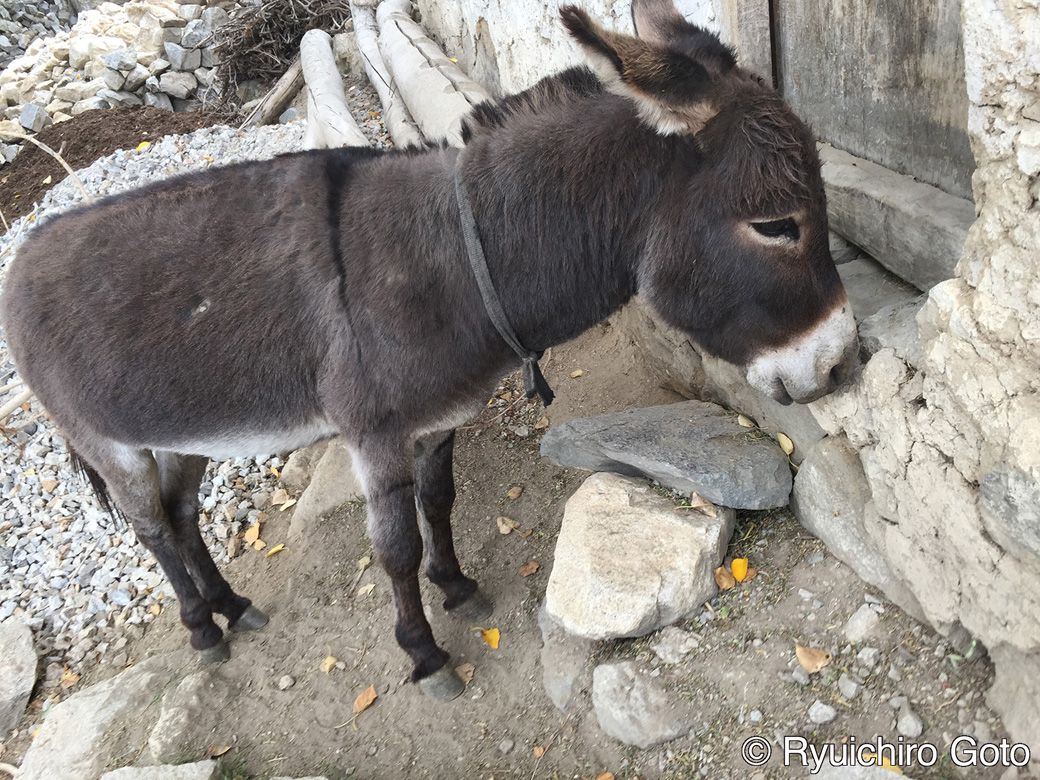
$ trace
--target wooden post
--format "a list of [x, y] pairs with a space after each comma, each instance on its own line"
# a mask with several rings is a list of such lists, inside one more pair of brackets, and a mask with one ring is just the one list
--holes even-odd
[[304, 84], [304, 77], [300, 58], [298, 56], [286, 72], [278, 81], [272, 89], [250, 113], [239, 128], [245, 128], [269, 124], [274, 122], [288, 107]]
[[[308, 97], [308, 138], [324, 147], [367, 146], [368, 141], [353, 118], [348, 108], [341, 78], [332, 48], [331, 37], [324, 31], [315, 29], [307, 32], [302, 39], [300, 56]], [[311, 127], [314, 133], [311, 138]]]

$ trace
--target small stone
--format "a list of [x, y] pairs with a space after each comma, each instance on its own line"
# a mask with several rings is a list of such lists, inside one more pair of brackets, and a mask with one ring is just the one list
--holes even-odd
[[897, 721], [897, 731], [900, 735], [910, 739], [915, 739], [923, 733], [924, 727], [921, 718], [910, 708], [908, 704], [904, 704], [900, 709]]
[[295, 685], [295, 680], [292, 676], [288, 675], [283, 675], [278, 681], [277, 686], [279, 690], [283, 691], [287, 690]]
[[804, 686], [809, 685], [810, 681], [808, 673], [800, 666], [798, 666], [792, 671], [791, 676], [794, 681], [800, 685]]
[[107, 109], [111, 106], [107, 101], [96, 96], [76, 102], [71, 108], [70, 113], [75, 116], [90, 110]]
[[844, 632], [848, 640], [855, 643], [862, 642], [872, 634], [878, 625], [879, 619], [878, 615], [870, 605], [864, 603], [854, 612], [845, 625]]
[[130, 91], [135, 91], [144, 85], [146, 81], [151, 74], [148, 68], [140, 64], [136, 64], [129, 72], [125, 78], [123, 89]]
[[880, 659], [880, 652], [877, 648], [871, 647], [865, 647], [859, 651], [856, 657], [858, 662], [868, 669], [873, 669], [877, 664]]
[[764, 718], [763, 713], [759, 710], [756, 709], [751, 711], [748, 715], [748, 721], [753, 724], [760, 724]]
[[230, 16], [225, 10], [219, 7], [213, 6], [205, 9], [202, 14], [201, 19], [210, 30], [215, 30], [222, 26], [230, 21]]
[[817, 699], [810, 707], [808, 712], [810, 721], [816, 724], [821, 725], [831, 722], [836, 718], [837, 714], [836, 710], [832, 707]]
[[839, 678], [838, 683], [839, 692], [847, 700], [851, 700], [855, 698], [859, 691], [860, 684], [846, 673], [842, 673]]
[[43, 107], [34, 103], [27, 103], [20, 112], [18, 120], [20, 125], [24, 128], [32, 132], [40, 132], [54, 122]]
[[286, 124], [298, 120], [300, 117], [300, 111], [294, 107], [290, 107], [281, 114], [278, 119], [279, 123]]
[[513, 740], [508, 738], [502, 740], [498, 745], [498, 749], [502, 754], [506, 754], [510, 753], [513, 749], [515, 744]]
[[650, 647], [662, 661], [669, 664], [679, 664], [686, 655], [699, 647], [699, 641], [696, 635], [673, 626], [669, 626], [661, 630], [657, 636], [657, 641]]

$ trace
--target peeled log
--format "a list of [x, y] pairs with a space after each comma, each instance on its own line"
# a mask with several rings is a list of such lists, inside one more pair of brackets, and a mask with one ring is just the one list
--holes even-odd
[[368, 141], [354, 120], [348, 108], [342, 82], [333, 51], [331, 37], [323, 31], [315, 29], [307, 32], [301, 41], [300, 55], [308, 97], [308, 125], [307, 142], [324, 147], [368, 146]]
[[378, 94], [383, 110], [383, 119], [388, 131], [397, 147], [419, 146], [423, 145], [423, 138], [408, 110], [391, 75], [383, 61], [378, 42], [378, 27], [374, 10], [368, 7], [359, 7], [356, 2], [351, 2], [350, 6], [354, 27], [354, 33], [363, 64], [370, 81]]
[[461, 131], [462, 120], [476, 104], [490, 99], [489, 93], [451, 61], [411, 18], [406, 11], [408, 3], [403, 0], [384, 0], [377, 9], [380, 47], [386, 64], [408, 108], [425, 137], [433, 142], [442, 139], [457, 147], [463, 146]]

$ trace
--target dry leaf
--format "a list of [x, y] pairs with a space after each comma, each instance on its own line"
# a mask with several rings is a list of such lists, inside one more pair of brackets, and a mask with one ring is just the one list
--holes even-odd
[[747, 428], [752, 428], [757, 427], [755, 422], [750, 418], [742, 414], [737, 416], [737, 421], [740, 426]]
[[369, 708], [375, 701], [378, 697], [376, 690], [371, 684], [370, 686], [357, 695], [353, 704], [353, 713], [358, 714]]
[[358, 570], [363, 572], [365, 570], [371, 565], [371, 557], [367, 555], [362, 557], [358, 560], [357, 565]]
[[497, 516], [495, 522], [501, 535], [507, 535], [519, 527], [518, 522], [506, 516]]
[[596, 776], [595, 780], [615, 780], [615, 775], [611, 772], [604, 772]]
[[246, 530], [243, 535], [243, 539], [246, 543], [251, 545], [259, 539], [261, 529], [260, 527], [260, 523], [255, 523]]
[[461, 664], [454, 669], [462, 681], [467, 685], [473, 680], [475, 673], [475, 664], [467, 662]]
[[498, 649], [499, 647], [501, 634], [499, 629], [495, 627], [487, 629], [479, 629], [483, 640], [491, 649]]
[[270, 471], [276, 478], [280, 478], [280, 473], [279, 469], [271, 465], [270, 470]]
[[58, 480], [52, 479], [45, 479], [41, 481], [41, 487], [43, 491], [48, 493], [52, 492], [56, 489], [59, 484]]
[[506, 496], [511, 500], [516, 500], [522, 495], [523, 491], [523, 486], [515, 485], [507, 491]]
[[259, 551], [263, 550], [268, 544], [264, 541], [259, 539], [252, 543], [253, 549]]
[[219, 746], [212, 746], [208, 747], [206, 753], [208, 758], [212, 759], [214, 758], [218, 758], [228, 753], [233, 747], [229, 745], [221, 745]]
[[72, 687], [80, 680], [80, 675], [74, 672], [70, 669], [66, 667], [62, 674], [60, 683], [62, 688], [66, 688], [67, 689]]
[[789, 436], [782, 432], [778, 432], [776, 435], [777, 440], [785, 454], [789, 456], [795, 451], [795, 445]]
[[795, 649], [797, 658], [800, 664], [805, 671], [810, 674], [818, 672], [831, 663], [832, 658], [831, 654], [823, 650], [804, 646], [796, 644]]
[[570, 377], [575, 379], [583, 376], [584, 372], [581, 368], [571, 372]]
[[542, 746], [537, 745], [532, 748], [532, 753], [535, 758], [540, 759], [546, 752], [546, 748]]
[[522, 565], [519, 569], [519, 574], [523, 577], [528, 577], [539, 571], [540, 565], [538, 561], [532, 559]]
[[548, 416], [541, 416], [533, 425], [534, 430], [540, 430], [544, 429], [548, 427], [550, 422]]
[[736, 581], [731, 572], [725, 567], [725, 566], [721, 566], [714, 570], [714, 578], [719, 588], [724, 591], [735, 587]]
[[329, 655], [321, 662], [320, 668], [322, 672], [329, 674], [334, 667], [335, 667], [338, 660], [335, 656]]
[[708, 517], [717, 517], [717, 508], [714, 504], [694, 491], [690, 496], [690, 508], [695, 510]]
[[293, 498], [280, 505], [280, 511], [284, 511], [295, 505], [297, 503], [297, 499]]
[[135, 147], [135, 151], [140, 152], [147, 150], [151, 146], [151, 142], [147, 141], [142, 141]]
[[734, 558], [731, 563], [731, 570], [733, 577], [739, 584], [746, 580], [749, 566], [749, 562], [747, 558]]
[[158, 617], [161, 613], [162, 609], [158, 603], [153, 603], [149, 608], [149, 612], [154, 616]]
[[53, 177], [52, 175], [48, 175], [47, 177], [43, 179], [42, 183], [45, 184], [51, 184], [53, 181]]
[[283, 488], [277, 488], [271, 495], [270, 500], [272, 505], [276, 505], [284, 503], [290, 499], [289, 493]]
[[745, 577], [743, 582], [748, 582], [752, 580], [758, 576], [759, 571], [754, 567], [749, 566]]
[[227, 546], [227, 551], [229, 558], [235, 558], [238, 554], [240, 550], [240, 545], [241, 543], [238, 537], [233, 536], [229, 538]]
[[374, 583], [370, 583], [363, 586], [357, 590], [356, 595], [360, 597], [366, 596], [372, 593], [375, 588], [376, 587]]
[[285, 549], [285, 543], [279, 543], [273, 547], [265, 553], [265, 557], [269, 558], [279, 553]]

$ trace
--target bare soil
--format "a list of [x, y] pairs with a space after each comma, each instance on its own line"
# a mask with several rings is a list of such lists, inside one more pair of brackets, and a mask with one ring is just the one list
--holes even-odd
[[[226, 121], [224, 116], [207, 112], [190, 112], [174, 113], [151, 107], [129, 107], [87, 111], [65, 122], [49, 127], [35, 137], [60, 154], [74, 170], [78, 170], [120, 149], [134, 149], [141, 141], [154, 141], [166, 135], [186, 133]], [[22, 150], [11, 163], [0, 169], [0, 210], [9, 222], [28, 213], [47, 191], [66, 177], [66, 171], [53, 157], [27, 141]]]
[[[993, 675], [988, 662], [962, 663], [942, 639], [888, 605], [869, 644], [880, 649], [881, 659], [853, 701], [842, 700], [833, 683], [841, 671], [851, 669], [857, 650], [844, 639], [843, 626], [869, 591], [848, 567], [836, 560], [785, 511], [741, 513], [729, 554], [749, 557], [759, 576], [720, 595], [682, 626], [697, 633], [701, 646], [679, 665], [663, 665], [652, 652], [653, 637], [602, 643], [589, 663], [630, 658], [666, 684], [696, 715], [690, 735], [646, 751], [627, 747], [601, 733], [585, 696], [567, 715], [555, 709], [542, 688], [541, 637], [537, 623], [565, 501], [587, 475], [543, 460], [538, 453], [540, 405], [517, 399], [520, 389], [515, 378], [506, 381], [478, 419], [461, 431], [457, 448], [455, 530], [463, 566], [497, 603], [489, 626], [463, 624], [441, 611], [439, 591], [423, 584], [434, 632], [457, 664], [473, 663], [474, 675], [463, 697], [448, 705], [433, 703], [407, 681], [408, 662], [393, 640], [393, 610], [388, 578], [374, 566], [359, 572], [359, 561], [370, 555], [362, 504], [347, 506], [309, 529], [307, 541], [270, 558], [248, 549], [227, 568], [232, 583], [271, 615], [271, 624], [259, 633], [233, 637], [231, 660], [210, 673], [235, 693], [199, 719], [197, 743], [182, 760], [198, 760], [213, 746], [232, 747], [220, 760], [226, 778], [323, 775], [333, 778], [594, 778], [609, 770], [619, 778], [780, 778], [809, 776], [807, 770], [786, 768], [775, 760], [762, 770], [751, 769], [740, 757], [740, 744], [749, 737], [803, 734], [815, 743], [896, 735], [890, 697], [907, 696], [927, 727], [922, 741], [937, 742], [974, 728], [978, 719], [999, 739], [1002, 731], [980, 699]], [[559, 397], [547, 414], [553, 425], [573, 416], [675, 400], [660, 388], [633, 348], [607, 324], [552, 352], [544, 368]], [[184, 648], [185, 636], [171, 607], [129, 648], [132, 661]], [[792, 680], [795, 642], [828, 650], [835, 660], [805, 686]], [[947, 762], [937, 769], [904, 768], [914, 778], [999, 778], [1001, 770], [955, 774]], [[837, 708], [838, 718], [824, 726], [812, 726], [806, 712], [817, 699]], [[276, 513], [263, 531], [270, 546], [286, 539], [289, 515]], [[371, 684], [379, 692], [377, 702], [357, 716], [352, 709], [355, 697]], [[478, 629], [494, 627], [502, 633], [497, 651], [484, 644]], [[493, 519], [502, 514], [517, 520], [520, 529], [503, 536]], [[121, 763], [132, 763], [144, 744], [126, 744]], [[536, 574], [522, 577], [519, 567], [532, 560], [541, 564]], [[339, 659], [341, 668], [321, 669], [327, 655]], [[284, 674], [296, 681], [287, 691], [277, 686]], [[506, 495], [516, 485], [524, 490], [514, 501]], [[185, 664], [185, 675], [199, 668], [193, 659]], [[102, 667], [90, 679], [115, 673]]]

